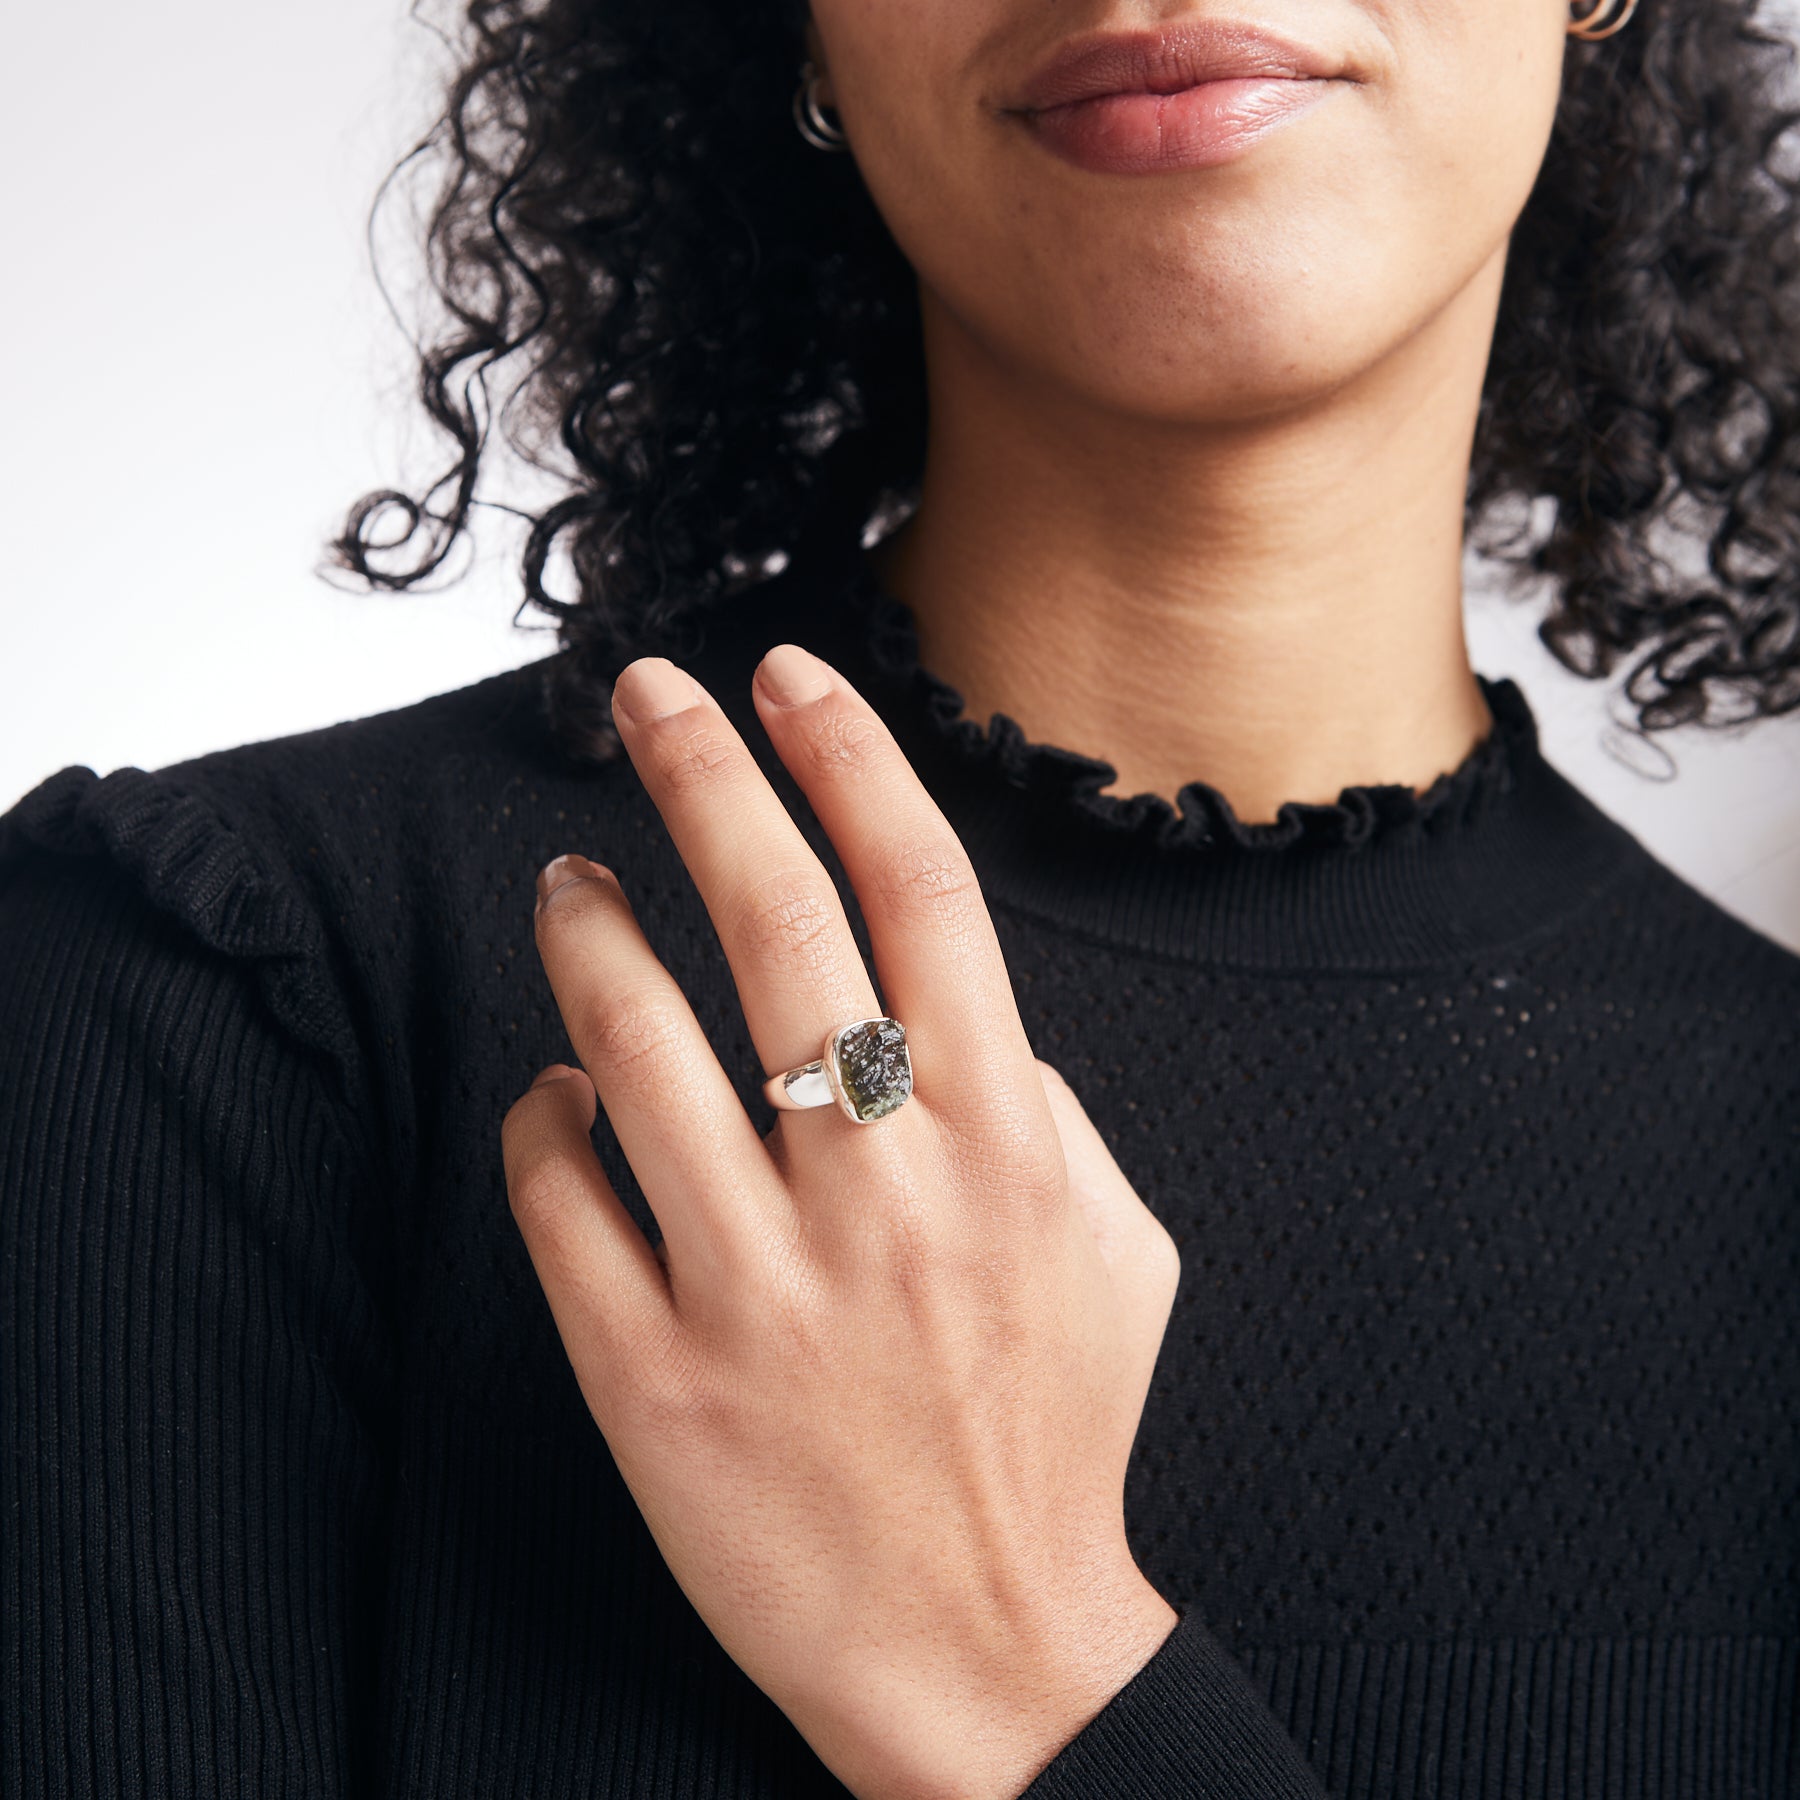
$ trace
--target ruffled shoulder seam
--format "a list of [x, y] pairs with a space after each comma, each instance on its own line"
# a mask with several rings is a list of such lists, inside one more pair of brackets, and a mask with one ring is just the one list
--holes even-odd
[[86, 765], [70, 765], [42, 781], [0, 816], [0, 874], [36, 848], [67, 856], [106, 856], [133, 879], [153, 907], [180, 920], [206, 947], [249, 965], [266, 1005], [292, 1037], [338, 1064], [348, 1095], [360, 1086], [360, 1052], [345, 999], [327, 975], [329, 961], [323, 928], [303, 898], [210, 803], [158, 773], [127, 766], [102, 777]]

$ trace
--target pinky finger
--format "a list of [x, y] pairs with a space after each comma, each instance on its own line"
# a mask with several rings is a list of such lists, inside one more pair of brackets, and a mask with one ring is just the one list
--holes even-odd
[[587, 1074], [557, 1063], [544, 1070], [508, 1111], [500, 1131], [509, 1202], [573, 1368], [597, 1420], [618, 1372], [658, 1365], [677, 1323], [665, 1264], [621, 1202], [600, 1165], [590, 1134], [599, 1103]]

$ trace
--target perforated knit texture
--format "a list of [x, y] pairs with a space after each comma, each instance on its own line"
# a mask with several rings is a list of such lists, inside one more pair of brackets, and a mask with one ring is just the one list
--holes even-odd
[[[1796, 1117], [1800, 1009], [1772, 1019], [1763, 995], [1742, 989], [1742, 955], [1698, 905], [1666, 890], [1653, 917], [1634, 893], [1535, 952], [1411, 980], [1220, 976], [1045, 937], [1008, 918], [1005, 942], [1038, 1051], [1064, 1070], [1143, 1196], [1176, 1236], [1185, 1269], [1127, 1488], [1141, 1560], [1169, 1572], [1168, 1596], [1246, 1644], [1546, 1632], [1784, 1633], [1796, 1620], [1795, 1523]], [[1183, 1068], [1180, 1081], [1140, 1082], [1144, 1065]]]
[[[1183, 1256], [1182, 1280], [1127, 1477], [1126, 1522], [1142, 1568], [1184, 1616], [1166, 1647], [1033, 1783], [1031, 1797], [1784, 1796], [1800, 1790], [1794, 1731], [1800, 1486], [1800, 961], [1717, 909], [1589, 808], [1537, 756], [1529, 709], [1489, 684], [1507, 729], [1422, 803], [1360, 789], [1277, 838], [1170, 826], [1171, 809], [1075, 805], [1092, 759], [951, 727], [927, 677], [807, 573], [717, 627], [696, 669], [745, 722], [754, 656], [784, 635], [828, 649], [884, 708], [976, 855], [1034, 1049], [1061, 1069]], [[534, 871], [566, 848], [608, 861], [758, 1119], [760, 1076], [726, 965], [691, 883], [629, 768], [577, 769], [548, 740], [530, 668], [397, 712], [146, 773], [63, 770], [0, 818], [0, 1313], [6, 1428], [0, 1658], [0, 1793], [71, 1794], [818, 1796], [845, 1791], [713, 1640], [669, 1575], [581, 1399], [503, 1193], [498, 1121], [539, 1066], [572, 1055], [531, 939]], [[595, 1142], [639, 1223], [655, 1225], [603, 1119]], [[759, 745], [776, 783], [837, 872], [794, 788]]]

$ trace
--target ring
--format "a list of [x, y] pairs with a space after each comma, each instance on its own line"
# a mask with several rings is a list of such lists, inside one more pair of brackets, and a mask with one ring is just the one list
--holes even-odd
[[765, 1079], [763, 1094], [777, 1110], [799, 1110], [836, 1103], [852, 1121], [869, 1124], [897, 1110], [912, 1093], [912, 1073], [904, 1029], [898, 1021], [886, 1016], [847, 1022], [828, 1033], [819, 1059]]

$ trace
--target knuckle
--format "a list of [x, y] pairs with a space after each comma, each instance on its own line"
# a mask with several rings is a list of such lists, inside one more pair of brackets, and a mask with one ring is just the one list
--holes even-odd
[[983, 906], [977, 878], [967, 853], [955, 838], [936, 834], [892, 845], [882, 859], [876, 876], [880, 899], [889, 912], [907, 916], [942, 918], [973, 914]]
[[1007, 1086], [998, 1086], [980, 1110], [976, 1140], [982, 1155], [996, 1175], [1034, 1185], [1064, 1178], [1065, 1166], [1060, 1139], [1053, 1121], [1046, 1118], [1042, 1099]]
[[529, 1224], [537, 1235], [550, 1238], [557, 1237], [559, 1224], [585, 1205], [589, 1197], [576, 1171], [555, 1155], [538, 1156], [518, 1170], [508, 1184], [509, 1202], [515, 1217], [522, 1225]]
[[711, 787], [721, 775], [734, 768], [741, 753], [739, 747], [707, 720], [680, 714], [652, 724], [653, 759], [665, 788], [675, 796]]
[[1157, 1220], [1155, 1230], [1155, 1256], [1158, 1269], [1171, 1295], [1178, 1286], [1182, 1268], [1182, 1261], [1179, 1247], [1170, 1232]]
[[610, 1083], [629, 1085], [636, 1081], [651, 1079], [657, 1066], [678, 1058], [682, 1040], [681, 1022], [674, 1009], [656, 997], [640, 993], [628, 993], [610, 998], [591, 1012], [586, 1051]]
[[983, 1171], [983, 1189], [1003, 1199], [1008, 1206], [1047, 1211], [1059, 1208], [1068, 1197], [1069, 1172], [1060, 1137], [1052, 1120], [1047, 1126], [1040, 1105], [998, 1083], [967, 1099], [950, 1125], [966, 1160]]
[[816, 974], [832, 961], [835, 952], [840, 910], [835, 890], [829, 893], [815, 881], [783, 872], [753, 883], [735, 900], [730, 914], [734, 940], [753, 954], [799, 964]]
[[1172, 1304], [1183, 1271], [1179, 1246], [1161, 1219], [1140, 1199], [1133, 1218], [1122, 1222], [1120, 1245], [1129, 1255], [1131, 1266], [1144, 1291], [1159, 1301], [1166, 1311]]
[[805, 750], [810, 760], [825, 770], [846, 770], [865, 765], [883, 750], [887, 741], [887, 732], [877, 721], [861, 713], [838, 706], [814, 709], [814, 715], [806, 721]]
[[653, 1430], [675, 1424], [692, 1405], [704, 1368], [686, 1324], [668, 1307], [626, 1314], [610, 1306], [604, 1293], [591, 1295], [582, 1321], [589, 1353], [578, 1373], [590, 1400], [603, 1399], [609, 1437], [612, 1425], [629, 1418], [632, 1424]]
[[1034, 1139], [1018, 1146], [1002, 1163], [1007, 1190], [1016, 1204], [1040, 1211], [1060, 1208], [1069, 1198], [1069, 1181], [1066, 1163], [1059, 1146]]
[[659, 1341], [638, 1347], [639, 1365], [633, 1387], [640, 1424], [654, 1434], [666, 1438], [715, 1435], [725, 1396], [698, 1345], [688, 1332], [673, 1331]]

